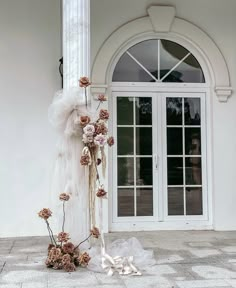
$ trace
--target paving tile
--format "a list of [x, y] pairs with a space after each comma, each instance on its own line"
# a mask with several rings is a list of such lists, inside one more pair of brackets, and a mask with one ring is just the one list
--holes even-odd
[[191, 281], [177, 281], [177, 287], [180, 288], [211, 288], [218, 287], [223, 288], [232, 287], [226, 281], [222, 280], [195, 280]]

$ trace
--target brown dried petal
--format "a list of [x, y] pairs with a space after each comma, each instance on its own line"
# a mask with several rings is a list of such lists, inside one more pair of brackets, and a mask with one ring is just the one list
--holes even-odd
[[76, 266], [72, 263], [66, 263], [68, 264], [64, 265], [64, 267], [63, 267], [66, 272], [74, 272], [76, 270]]
[[47, 220], [50, 216], [51, 218], [52, 213], [50, 209], [48, 208], [44, 208], [38, 213], [39, 217], [44, 218], [42, 219]]
[[90, 257], [88, 253], [86, 252], [84, 252], [79, 258], [79, 262], [81, 266], [86, 267], [88, 264], [91, 258]]
[[81, 77], [79, 81], [79, 86], [82, 87], [86, 88], [87, 87], [92, 84], [90, 83], [92, 82], [90, 82], [88, 77]]
[[104, 94], [100, 94], [98, 97], [98, 101], [105, 102], [103, 101], [107, 101], [107, 99], [105, 95]]
[[114, 137], [112, 136], [107, 139], [107, 143], [110, 147], [114, 145]]
[[80, 125], [83, 127], [90, 123], [91, 120], [89, 116], [80, 116]]
[[63, 252], [67, 254], [68, 252], [68, 254], [72, 254], [74, 250], [75, 247], [74, 246], [71, 242], [69, 242], [67, 243], [62, 246]]
[[109, 114], [108, 110], [104, 109], [101, 109], [99, 114], [99, 118], [102, 120], [108, 120], [109, 118]]
[[63, 201], [68, 201], [70, 199], [70, 195], [66, 193], [61, 193], [59, 197], [60, 200]]
[[60, 232], [57, 237], [59, 242], [67, 242], [70, 238], [69, 239], [69, 234], [64, 232]]
[[102, 188], [99, 188], [96, 194], [96, 196], [101, 198], [106, 196], [107, 192]]
[[81, 165], [85, 166], [89, 165], [90, 161], [90, 157], [87, 155], [82, 155], [80, 161]]
[[94, 238], [99, 238], [100, 234], [99, 229], [96, 227], [92, 227], [94, 228], [90, 230], [91, 233]]

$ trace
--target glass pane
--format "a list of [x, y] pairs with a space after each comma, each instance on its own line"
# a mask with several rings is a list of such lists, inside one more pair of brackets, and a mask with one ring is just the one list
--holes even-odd
[[185, 121], [185, 125], [200, 125], [200, 99], [198, 98], [185, 98], [184, 101], [184, 105]]
[[200, 128], [185, 128], [185, 154], [188, 155], [201, 155], [201, 132]]
[[124, 128], [118, 127], [117, 130], [117, 139], [118, 151], [118, 155], [132, 155], [133, 153], [134, 148], [133, 139], [133, 128]]
[[167, 154], [170, 155], [182, 155], [183, 153], [183, 147], [182, 128], [167, 128]]
[[153, 216], [153, 190], [149, 188], [141, 188], [143, 189], [138, 188], [136, 191], [137, 209], [137, 216]]
[[117, 125], [133, 125], [133, 104], [134, 98], [130, 97], [118, 97], [117, 100]]
[[202, 210], [202, 188], [195, 188], [187, 187], [186, 190], [186, 214], [189, 215], [202, 215], [203, 211]]
[[182, 98], [167, 98], [166, 100], [167, 118], [167, 125], [182, 125]]
[[148, 97], [142, 98], [136, 98], [136, 125], [152, 125], [152, 98]]
[[184, 199], [183, 188], [175, 187], [168, 188], [168, 215], [184, 215]]
[[125, 189], [121, 188], [119, 189], [118, 190], [118, 217], [130, 216], [134, 216], [134, 189]]
[[124, 53], [119, 60], [115, 68], [112, 81], [117, 82], [149, 82], [153, 80], [151, 76], [141, 67], [126, 53]]
[[176, 158], [172, 157], [174, 158], [168, 158], [168, 185], [183, 185], [183, 159], [182, 157]]
[[119, 186], [123, 186], [134, 185], [134, 158], [128, 157], [126, 158], [118, 158], [118, 184]]
[[190, 157], [192, 158], [187, 158], [185, 159], [186, 173], [186, 185], [200, 185], [202, 184], [202, 180], [201, 175], [202, 175], [201, 166], [201, 157]]
[[152, 185], [152, 158], [136, 158], [136, 185], [140, 186], [141, 185]]
[[[205, 82], [204, 75], [199, 63], [195, 57], [191, 54], [170, 73], [167, 77], [163, 79], [163, 82], [178, 82], [197, 83], [201, 83]], [[161, 40], [160, 51], [160, 74], [162, 79], [177, 63], [178, 63], [190, 52], [180, 45], [174, 42], [167, 40]]]
[[147, 40], [139, 43], [131, 47], [128, 51], [150, 72], [157, 78], [158, 60], [158, 40], [156, 39], [150, 39], [152, 40]]
[[152, 128], [143, 128], [137, 127], [136, 130], [136, 154], [139, 155], [152, 155]]

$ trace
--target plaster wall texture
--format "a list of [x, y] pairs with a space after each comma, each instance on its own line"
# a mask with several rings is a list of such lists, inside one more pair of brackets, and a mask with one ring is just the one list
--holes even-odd
[[47, 111], [55, 92], [60, 89], [60, 78], [58, 70], [58, 61], [61, 56], [60, 7], [60, 0], [0, 0], [0, 33], [1, 37], [0, 48], [0, 138], [0, 237], [30, 235], [43, 235], [47, 233], [46, 228], [36, 214], [41, 208], [50, 206], [50, 181], [51, 171], [55, 150], [56, 136], [48, 121]]
[[[206, 32], [214, 41], [224, 56], [229, 69], [231, 85], [235, 91], [236, 85], [236, 59], [235, 55], [236, 41], [236, 35], [234, 30], [236, 26], [236, 19], [234, 13], [236, 6], [236, 2], [233, 0], [221, 1], [223, 0], [201, 0], [197, 1], [191, 0], [121, 0], [91, 0], [91, 62], [92, 64], [100, 48], [109, 35], [121, 26], [130, 21], [147, 15], [146, 9], [151, 5], [171, 5], [176, 7], [176, 16], [186, 20], [194, 24]], [[232, 95], [227, 103], [220, 103], [215, 95], [211, 95], [211, 105], [212, 115], [208, 115], [213, 127], [211, 134], [207, 136], [212, 138], [213, 166], [213, 214], [214, 228], [217, 230], [236, 230], [236, 224], [235, 220], [236, 216], [235, 201], [236, 201], [235, 184], [236, 140], [236, 136], [234, 132], [236, 123], [235, 108], [236, 110], [236, 96], [234, 91]]]

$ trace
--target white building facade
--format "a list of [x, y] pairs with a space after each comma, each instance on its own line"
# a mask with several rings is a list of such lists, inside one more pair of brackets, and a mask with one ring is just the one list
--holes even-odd
[[[91, 0], [91, 13], [90, 17], [91, 33], [91, 92], [93, 105], [97, 105], [96, 99], [98, 94], [106, 94], [108, 98], [106, 105], [110, 112], [110, 130], [115, 138], [115, 145], [108, 151], [108, 165], [106, 181], [109, 196], [103, 207], [105, 232], [114, 231], [126, 231], [196, 229], [235, 230], [236, 203], [234, 162], [236, 161], [236, 137], [234, 132], [236, 121], [235, 111], [236, 59], [235, 55], [236, 41], [234, 30], [236, 19], [234, 15], [236, 4], [233, 0], [223, 1], [219, 0], [197, 1], [177, 0], [161, 1], [123, 0]], [[1, 161], [5, 167], [1, 172], [2, 181], [1, 190], [8, 190], [12, 200], [23, 194], [31, 200], [34, 184], [38, 183], [30, 208], [24, 209], [19, 207], [15, 200], [9, 203], [12, 215], [6, 225], [1, 219], [2, 236], [25, 235], [41, 235], [45, 234], [40, 221], [32, 216], [46, 202], [49, 206], [50, 166], [56, 136], [51, 131], [44, 115], [44, 129], [48, 131], [48, 136], [44, 140], [45, 150], [37, 149], [32, 166], [22, 164], [32, 162], [32, 157], [25, 147], [25, 139], [19, 139], [16, 158], [9, 157], [10, 153], [9, 142], [3, 143], [5, 151]], [[31, 110], [37, 112], [39, 108], [45, 112], [52, 99], [54, 91], [60, 88], [58, 79], [54, 76], [57, 63], [52, 61], [44, 67], [52, 77], [50, 83], [40, 82], [45, 88], [44, 94], [46, 98], [34, 91], [26, 92], [22, 89], [18, 89], [18, 95], [30, 93], [35, 100]], [[49, 38], [45, 39], [49, 51], [56, 49], [60, 55], [60, 29], [54, 24], [51, 34], [56, 35], [54, 45]], [[36, 122], [21, 119], [26, 129], [25, 136], [29, 139]], [[8, 92], [7, 87], [1, 93], [9, 92], [9, 98], [1, 98], [2, 103], [8, 103], [9, 109], [17, 91]], [[54, 0], [51, 9], [51, 15], [60, 9], [60, 1]], [[32, 2], [25, 0], [25, 8], [29, 4], [32, 13], [36, 13], [36, 0]], [[35, 146], [43, 136], [44, 132], [28, 142]], [[26, 106], [16, 110], [17, 115], [24, 117]], [[47, 7], [47, 1], [42, 1], [44, 6], [40, 14], [50, 18], [44, 11]], [[16, 184], [9, 186], [11, 168]], [[59, 24], [60, 14], [55, 13], [53, 22]], [[22, 229], [17, 234], [15, 229], [21, 225]], [[42, 27], [42, 36], [45, 32], [47, 27]], [[19, 129], [20, 123], [16, 123], [15, 130]], [[68, 44], [68, 39], [63, 39], [64, 45]], [[41, 178], [37, 176], [42, 169]], [[37, 73], [30, 78], [38, 77]], [[27, 222], [30, 216], [32, 223]], [[9, 71], [5, 63], [5, 71]], [[7, 206], [3, 205], [2, 212]], [[19, 169], [22, 174], [19, 178]]]

